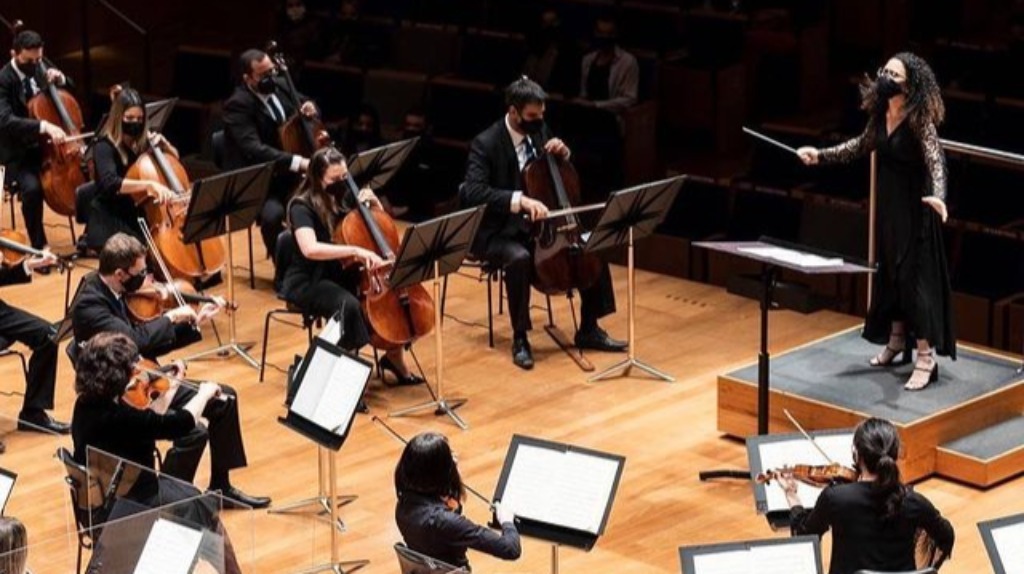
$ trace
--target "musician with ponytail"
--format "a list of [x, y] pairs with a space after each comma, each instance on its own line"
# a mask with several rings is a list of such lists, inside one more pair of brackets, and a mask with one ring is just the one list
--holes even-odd
[[798, 495], [796, 483], [792, 476], [784, 474], [778, 480], [791, 507], [791, 525], [793, 534], [823, 534], [830, 529], [833, 533], [832, 552], [829, 574], [852, 574], [862, 569], [884, 571], [909, 571], [928, 566], [938, 567], [950, 556], [954, 542], [954, 532], [952, 526], [927, 499], [902, 483], [897, 460], [900, 452], [900, 439], [895, 426], [887, 420], [870, 417], [855, 429], [853, 449], [854, 462], [859, 474], [859, 481], [827, 487], [821, 492], [813, 509], [804, 508]]

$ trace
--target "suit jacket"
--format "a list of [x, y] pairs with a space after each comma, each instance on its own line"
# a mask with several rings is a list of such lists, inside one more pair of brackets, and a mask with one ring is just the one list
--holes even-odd
[[20, 264], [8, 267], [0, 267], [0, 286], [12, 285], [13, 284], [27, 283], [31, 281], [31, 276], [25, 272], [24, 266]]
[[98, 273], [91, 273], [84, 278], [75, 299], [71, 313], [75, 341], [80, 342], [88, 341], [92, 336], [102, 332], [111, 332], [122, 333], [130, 337], [137, 345], [142, 356], [153, 359], [201, 339], [201, 334], [189, 325], [173, 324], [166, 316], [137, 325], [133, 325], [123, 304], [106, 285], [102, 282]]
[[[39, 161], [40, 122], [29, 117], [24, 87], [11, 62], [9, 61], [0, 71], [0, 163], [13, 167], [30, 166]], [[45, 86], [45, 80], [42, 73], [37, 73], [36, 82], [39, 87]]]
[[[486, 205], [485, 215], [474, 241], [472, 252], [477, 255], [483, 255], [491, 238], [498, 236], [525, 240], [529, 231], [528, 224], [522, 216], [511, 212], [511, 200], [514, 192], [522, 190], [521, 176], [516, 151], [503, 117], [475, 137], [471, 143], [468, 156], [465, 180], [460, 189], [460, 202], [467, 207]], [[540, 150], [552, 136], [546, 125], [540, 134], [531, 136], [535, 149]]]

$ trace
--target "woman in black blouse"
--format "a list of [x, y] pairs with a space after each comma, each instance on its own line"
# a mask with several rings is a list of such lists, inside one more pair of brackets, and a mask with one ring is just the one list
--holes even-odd
[[[383, 259], [375, 253], [357, 246], [336, 244], [332, 240], [333, 231], [340, 220], [353, 208], [345, 181], [347, 167], [344, 156], [334, 148], [323, 148], [311, 157], [306, 185], [289, 203], [288, 216], [297, 249], [285, 272], [282, 289], [286, 298], [307, 312], [323, 318], [330, 318], [340, 311], [342, 331], [341, 347], [353, 352], [370, 342], [370, 335], [356, 294], [359, 281], [358, 270], [353, 266], [343, 269], [342, 260], [354, 260], [371, 270], [384, 264]], [[380, 371], [391, 371], [397, 385], [413, 385], [422, 383], [423, 379], [410, 373], [405, 363], [402, 347], [387, 352], [379, 362]], [[381, 203], [371, 189], [365, 188], [359, 193], [359, 201], [368, 202], [379, 208]]]
[[[149, 142], [146, 136], [146, 111], [141, 96], [134, 89], [115, 89], [110, 113], [93, 148], [96, 192], [90, 205], [87, 238], [88, 247], [99, 250], [108, 238], [118, 232], [126, 232], [143, 239], [136, 219], [144, 214], [136, 206], [136, 200], [140, 195], [151, 198], [158, 203], [175, 197], [175, 193], [159, 182], [125, 178], [126, 174], [137, 158], [149, 149]], [[160, 136], [155, 136], [158, 143], [166, 153], [177, 156], [177, 150]]]
[[831, 562], [828, 574], [852, 574], [860, 569], [883, 571], [912, 571], [919, 567], [940, 566], [951, 554], [955, 536], [952, 526], [926, 498], [901, 483], [897, 460], [900, 450], [899, 434], [891, 422], [872, 417], [861, 423], [854, 433], [853, 457], [859, 476], [859, 481], [826, 487], [819, 496], [813, 509], [804, 509], [797, 493], [797, 484], [790, 474], [781, 476], [778, 482], [784, 490], [791, 509], [792, 534], [823, 534], [831, 528], [833, 533]]
[[455, 566], [469, 568], [466, 551], [470, 548], [507, 560], [519, 559], [521, 553], [520, 538], [514, 523], [514, 514], [499, 502], [494, 503], [494, 514], [502, 529], [500, 533], [474, 523], [462, 515], [462, 502], [465, 497], [465, 490], [452, 452], [446, 438], [438, 433], [428, 432], [416, 436], [407, 445], [395, 470], [395, 485], [398, 501], [396, 508], [396, 522], [407, 546], [413, 550]]

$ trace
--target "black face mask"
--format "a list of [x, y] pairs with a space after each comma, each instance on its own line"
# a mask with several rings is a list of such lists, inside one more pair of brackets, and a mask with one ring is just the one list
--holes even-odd
[[[129, 275], [128, 279], [122, 281], [122, 286], [126, 293], [133, 293], [139, 290], [143, 285], [147, 276], [147, 272], [143, 271], [136, 275]], [[128, 272], [126, 269], [125, 271], [126, 275]]]
[[266, 95], [270, 95], [275, 92], [276, 84], [272, 75], [266, 75], [257, 82], [256, 89], [260, 94]]
[[544, 120], [542, 119], [527, 120], [520, 118], [519, 122], [519, 127], [521, 131], [529, 135], [536, 135], [540, 133], [544, 126]]
[[38, 64], [34, 62], [29, 62], [27, 63], [18, 63], [17, 67], [26, 77], [33, 78], [37, 75], [38, 69]]
[[903, 87], [891, 77], [886, 75], [881, 75], [876, 82], [876, 92], [879, 102], [888, 102], [888, 100], [903, 93]]
[[598, 50], [603, 51], [610, 51], [615, 47], [616, 43], [616, 37], [594, 37], [592, 43], [593, 47]]
[[340, 180], [329, 184], [324, 187], [325, 193], [336, 198], [336, 199], [341, 200], [345, 195], [348, 188], [346, 180]]
[[125, 121], [123, 120], [121, 124], [121, 130], [124, 135], [135, 138], [141, 136], [144, 132], [145, 125], [144, 122]]

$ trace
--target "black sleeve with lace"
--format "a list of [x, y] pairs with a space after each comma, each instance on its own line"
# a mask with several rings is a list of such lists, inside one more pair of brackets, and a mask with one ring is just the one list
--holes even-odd
[[868, 135], [873, 131], [874, 122], [869, 122], [864, 131], [860, 135], [835, 146], [830, 147], [819, 150], [819, 161], [822, 163], [849, 163], [866, 155], [874, 150], [874, 138]]
[[947, 186], [947, 171], [944, 152], [934, 124], [927, 121], [918, 135], [922, 151], [924, 163], [929, 176], [930, 185], [929, 194], [945, 202]]

